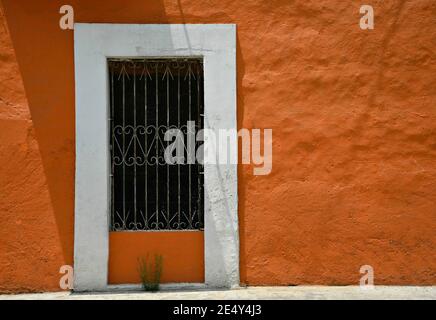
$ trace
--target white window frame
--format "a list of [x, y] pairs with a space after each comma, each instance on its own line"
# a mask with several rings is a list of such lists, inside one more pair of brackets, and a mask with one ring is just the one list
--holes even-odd
[[[75, 82], [76, 88], [76, 156], [75, 197], [74, 264], [74, 291], [92, 291], [107, 290], [111, 288], [108, 284], [109, 223], [110, 183], [109, 177], [110, 163], [108, 128], [109, 93], [107, 59], [115, 57], [141, 58], [146, 57], [173, 57], [184, 56], [203, 57], [204, 69], [204, 98], [205, 104], [204, 125], [205, 129], [232, 129], [236, 133], [237, 128], [236, 111], [236, 26], [232, 24], [97, 24], [75, 23], [74, 30]], [[238, 229], [237, 164], [206, 164], [204, 168], [205, 212], [205, 287], [233, 287], [239, 285], [239, 240]], [[231, 145], [232, 151], [237, 155], [237, 145]]]

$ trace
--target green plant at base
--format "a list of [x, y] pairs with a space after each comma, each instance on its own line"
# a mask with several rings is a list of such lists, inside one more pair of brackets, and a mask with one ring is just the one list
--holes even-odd
[[162, 272], [163, 264], [163, 259], [161, 255], [155, 254], [154, 258], [154, 264], [149, 258], [148, 253], [146, 256], [138, 259], [138, 270], [142, 286], [145, 291], [159, 291], [160, 280]]

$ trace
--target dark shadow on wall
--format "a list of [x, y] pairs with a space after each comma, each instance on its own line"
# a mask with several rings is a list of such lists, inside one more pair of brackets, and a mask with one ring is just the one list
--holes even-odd
[[[20, 70], [39, 147], [62, 248], [65, 264], [73, 264], [74, 224], [74, 187], [75, 165], [75, 113], [74, 56], [73, 30], [62, 30], [59, 26], [59, 8], [66, 2], [57, 0], [40, 0], [30, 1], [2, 0], [5, 14]], [[154, 1], [132, 0], [128, 1], [108, 0], [103, 3], [85, 0], [71, 0], [67, 3], [74, 8], [75, 22], [92, 23], [137, 23], [141, 24], [152, 23], [236, 23], [223, 12], [213, 17], [185, 16], [181, 2], [178, 2], [179, 15], [173, 13], [171, 21], [167, 17], [163, 1]], [[241, 283], [245, 282], [245, 268], [243, 268], [245, 253], [244, 237], [245, 199], [244, 173], [242, 165], [238, 165], [238, 211], [239, 215]], [[237, 35], [237, 118], [238, 129], [243, 127], [244, 106], [242, 81], [245, 69], [239, 38]]]
[[[66, 1], [50, 0], [20, 1], [11, 0], [2, 0], [4, 11], [22, 78], [42, 161], [62, 248], [65, 264], [73, 264], [74, 222], [74, 187], [75, 165], [75, 103], [73, 30], [61, 30], [59, 23], [61, 16], [59, 9]], [[144, 1], [140, 0], [124, 1], [109, 0], [102, 3], [94, 1], [72, 0], [67, 3], [74, 8], [75, 22], [109, 23], [168, 23], [162, 1]], [[29, 241], [38, 241], [38, 239], [29, 239]]]

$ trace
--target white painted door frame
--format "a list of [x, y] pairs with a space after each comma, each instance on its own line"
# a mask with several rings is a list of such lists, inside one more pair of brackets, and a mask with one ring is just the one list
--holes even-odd
[[[205, 129], [233, 129], [236, 135], [237, 124], [236, 117], [236, 26], [232, 24], [167, 24], [147, 25], [113, 24], [89, 24], [77, 23], [74, 27], [74, 32], [76, 103], [76, 169], [75, 184], [74, 289], [78, 291], [108, 290], [109, 215], [110, 191], [109, 171], [110, 167], [108, 125], [109, 96], [107, 58], [116, 57], [128, 57], [132, 58], [153, 57], [202, 56], [204, 65], [204, 94], [205, 106], [204, 125]], [[238, 227], [237, 164], [206, 164], [204, 168], [205, 214], [205, 285], [212, 287], [231, 287], [239, 285], [239, 242]], [[231, 146], [237, 155], [237, 144]]]

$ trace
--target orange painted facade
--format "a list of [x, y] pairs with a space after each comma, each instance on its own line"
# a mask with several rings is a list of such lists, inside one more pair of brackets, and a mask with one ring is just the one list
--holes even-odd
[[[75, 139], [74, 62], [73, 31], [59, 29], [59, 8], [66, 3], [74, 7], [75, 22], [135, 23], [235, 23], [237, 27], [237, 111], [239, 128], [273, 128], [273, 167], [270, 176], [254, 176], [252, 165], [239, 166], [238, 185], [240, 241], [240, 283], [251, 285], [286, 285], [307, 284], [338, 285], [359, 284], [359, 267], [366, 264], [374, 266], [376, 284], [419, 285], [436, 285], [436, 91], [434, 87], [436, 72], [436, 23], [436, 2], [431, 0], [408, 0], [372, 1], [375, 12], [375, 30], [359, 29], [359, 1], [325, 0], [220, 1], [140, 0], [114, 0], [100, 1], [78, 0], [2, 0], [0, 31], [0, 215], [0, 292], [59, 291], [60, 265], [73, 264]], [[122, 265], [122, 256], [112, 256], [110, 263], [132, 270], [134, 265]], [[202, 265], [197, 263], [196, 268], [179, 276], [190, 275], [197, 280]], [[160, 250], [158, 236], [153, 234], [152, 249]], [[118, 235], [111, 235], [111, 251], [116, 245]], [[192, 259], [202, 259], [198, 245]], [[146, 235], [132, 235], [130, 241]], [[131, 261], [136, 254], [129, 250]]]
[[153, 264], [156, 254], [162, 256], [163, 265], [161, 279], [162, 283], [175, 283], [179, 282], [190, 283], [204, 283], [204, 233], [199, 231], [173, 232], [111, 232], [109, 239], [109, 284], [139, 283], [138, 270], [138, 260], [148, 256], [148, 262]]

